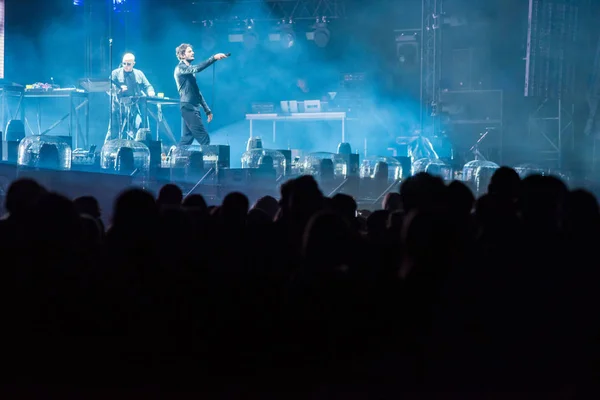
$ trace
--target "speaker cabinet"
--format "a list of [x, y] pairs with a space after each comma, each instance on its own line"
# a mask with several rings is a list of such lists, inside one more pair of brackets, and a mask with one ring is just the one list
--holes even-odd
[[230, 168], [230, 146], [222, 145], [209, 145], [207, 146], [202, 146], [202, 150], [204, 158], [204, 164], [206, 169], [212, 168], [219, 169]]
[[150, 170], [154, 171], [161, 167], [162, 141], [149, 140], [145, 140], [140, 142], [143, 143], [149, 148], [150, 152]]
[[288, 149], [279, 149], [275, 151], [277, 151], [281, 152], [285, 158], [286, 162], [285, 175], [288, 176], [291, 174], [292, 168], [292, 151]]

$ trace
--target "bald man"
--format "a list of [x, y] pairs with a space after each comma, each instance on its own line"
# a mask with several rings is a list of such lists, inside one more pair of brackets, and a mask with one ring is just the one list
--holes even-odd
[[[142, 71], [134, 68], [135, 62], [135, 55], [128, 53], [123, 56], [122, 63], [120, 67], [112, 71], [110, 79], [112, 83], [113, 93], [114, 98], [108, 132], [106, 136], [105, 141], [119, 138], [120, 131], [123, 124], [127, 124], [126, 133], [130, 135], [135, 133], [141, 125], [142, 120], [139, 107], [136, 102], [127, 101], [128, 97], [130, 101], [132, 96], [155, 96], [154, 89]], [[127, 121], [128, 113], [131, 118]]]

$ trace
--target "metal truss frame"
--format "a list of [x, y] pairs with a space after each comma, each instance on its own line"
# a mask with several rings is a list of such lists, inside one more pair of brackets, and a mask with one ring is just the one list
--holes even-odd
[[317, 18], [334, 19], [338, 19], [345, 18], [346, 14], [345, 4], [345, 0], [239, 0], [235, 2], [224, 0], [206, 0], [204, 1], [193, 1], [191, 4], [198, 5], [201, 12], [199, 19], [204, 21], [209, 20], [227, 22], [220, 19], [224, 15], [235, 15], [237, 21], [252, 20], [255, 22], [307, 20], [316, 20]]
[[441, 24], [442, 6], [442, 0], [422, 0], [421, 68], [421, 83], [420, 100], [421, 108], [420, 117], [421, 133], [430, 136], [436, 135], [440, 130], [440, 121], [438, 108], [440, 95], [441, 67], [441, 63], [442, 59], [441, 54], [442, 48], [441, 44], [442, 36]]
[[554, 164], [557, 169], [561, 169], [564, 164], [564, 151], [574, 149], [574, 104], [560, 98], [558, 99], [543, 99], [534, 112], [529, 116], [529, 135], [531, 140], [541, 139], [544, 146], [540, 146], [538, 152], [540, 162], [544, 162], [551, 165]]

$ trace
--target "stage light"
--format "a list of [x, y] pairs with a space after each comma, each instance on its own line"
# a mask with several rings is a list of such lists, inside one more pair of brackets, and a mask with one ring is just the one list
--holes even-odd
[[330, 32], [327, 26], [327, 21], [325, 17], [321, 17], [320, 20], [318, 17], [313, 28], [312, 26], [312, 31], [306, 33], [306, 39], [314, 42], [316, 46], [322, 48], [326, 47], [329, 42], [330, 38]]
[[296, 35], [293, 28], [293, 20], [282, 20], [279, 24], [277, 30], [269, 35], [269, 40], [272, 42], [279, 42], [283, 48], [287, 49], [293, 47], [296, 41]]
[[250, 49], [254, 49], [258, 45], [259, 41], [259, 37], [258, 33], [254, 30], [254, 20], [250, 19], [245, 20], [237, 22], [237, 26], [233, 28], [228, 36], [228, 41], [232, 43], [242, 43], [246, 48]]

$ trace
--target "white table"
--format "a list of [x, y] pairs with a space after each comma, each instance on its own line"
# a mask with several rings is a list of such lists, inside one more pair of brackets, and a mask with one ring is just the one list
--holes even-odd
[[257, 120], [264, 121], [272, 121], [273, 141], [274, 143], [276, 140], [276, 123], [279, 121], [341, 121], [342, 142], [345, 142], [345, 128], [346, 112], [319, 112], [317, 113], [302, 113], [280, 114], [273, 113], [263, 114], [246, 114], [246, 118], [249, 122], [250, 139], [253, 137], [253, 121]]

